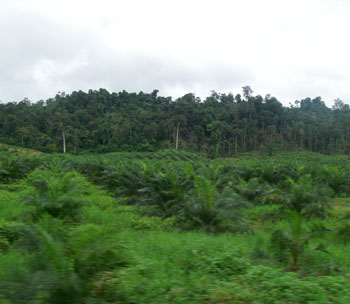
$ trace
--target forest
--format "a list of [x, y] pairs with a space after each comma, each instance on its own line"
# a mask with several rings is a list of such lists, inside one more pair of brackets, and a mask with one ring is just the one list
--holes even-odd
[[304, 150], [326, 154], [343, 153], [350, 154], [350, 106], [339, 99], [335, 100], [331, 109], [327, 107], [321, 97], [302, 99], [287, 107], [270, 95], [263, 97], [259, 95], [253, 96], [253, 90], [248, 86], [244, 86], [242, 94], [222, 94], [212, 91], [210, 96], [203, 100], [190, 93], [174, 100], [170, 97], [158, 97], [158, 90], [148, 93], [129, 93], [125, 91], [110, 94], [106, 89], [73, 92], [69, 94], [59, 92], [54, 98], [33, 103], [26, 98], [20, 102], [0, 103], [0, 142], [46, 152], [66, 152], [72, 154], [79, 154], [84, 152], [103, 153], [121, 151], [136, 151], [149, 152], [172, 148], [193, 152], [212, 157], [228, 157], [235, 154], [256, 151], [264, 152], [281, 151], [297, 151]]

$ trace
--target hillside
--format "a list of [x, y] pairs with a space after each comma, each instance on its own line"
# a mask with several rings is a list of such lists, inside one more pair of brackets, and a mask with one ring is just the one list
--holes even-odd
[[156, 90], [151, 93], [129, 93], [125, 91], [114, 94], [102, 89], [97, 91], [91, 90], [87, 93], [80, 91], [67, 95], [62, 93], [49, 100], [32, 103], [28, 100], [0, 105], [0, 142], [46, 152], [63, 152], [64, 148], [70, 154], [118, 152], [149, 152], [178, 147], [183, 150], [195, 152], [212, 157], [227, 157], [248, 152], [272, 153], [276, 151], [309, 151], [327, 154], [341, 153], [350, 154], [350, 108], [339, 100], [331, 109], [327, 107], [320, 97], [303, 99], [290, 107], [284, 107], [274, 96], [253, 96], [249, 90], [244, 91], [243, 95], [221, 94], [214, 92], [202, 101], [193, 94], [187, 94], [175, 100], [170, 97], [161, 97]]

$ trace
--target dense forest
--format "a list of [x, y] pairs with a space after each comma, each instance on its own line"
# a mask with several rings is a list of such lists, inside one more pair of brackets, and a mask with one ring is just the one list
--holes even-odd
[[47, 152], [67, 152], [73, 154], [78, 154], [84, 151], [97, 152], [127, 151], [154, 151], [167, 148], [179, 148], [212, 156], [230, 156], [237, 153], [252, 151], [271, 152], [275, 150], [286, 151], [305, 150], [324, 153], [350, 153], [350, 107], [337, 98], [332, 108], [327, 107], [321, 97], [302, 99], [287, 107], [270, 95], [263, 97], [259, 95], [253, 96], [250, 86], [244, 86], [242, 95], [222, 94], [212, 91], [211, 95], [203, 100], [190, 93], [173, 101], [171, 97], [158, 97], [158, 90], [148, 93], [129, 93], [125, 91], [110, 94], [106, 89], [73, 92], [69, 94], [59, 92], [54, 98], [33, 103], [28, 100], [0, 104], [0, 141], [6, 143]]

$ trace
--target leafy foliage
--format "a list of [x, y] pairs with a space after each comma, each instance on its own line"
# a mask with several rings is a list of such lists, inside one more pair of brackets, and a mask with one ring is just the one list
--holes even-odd
[[244, 221], [240, 212], [240, 208], [249, 206], [247, 202], [235, 192], [229, 189], [225, 189], [221, 194], [216, 189], [219, 182], [213, 184], [208, 180], [201, 176], [195, 176], [194, 183], [194, 190], [191, 197], [189, 197], [184, 210], [184, 217], [189, 221], [191, 226], [195, 228], [201, 228], [208, 232], [216, 232], [224, 230], [230, 230], [237, 231], [241, 230], [245, 231], [248, 229], [244, 225]]
[[[288, 262], [291, 271], [298, 271], [302, 264], [302, 259], [313, 250], [324, 250], [323, 246], [319, 245], [312, 249], [308, 248], [308, 245], [311, 238], [314, 237], [317, 232], [309, 233], [305, 233], [303, 230], [303, 220], [301, 215], [296, 210], [290, 214], [289, 221], [290, 229], [288, 230], [279, 229], [274, 232], [271, 237], [271, 247], [276, 258], [281, 262]], [[319, 233], [323, 231], [318, 231]]]
[[[21, 251], [22, 257], [17, 265], [12, 259], [18, 255], [13, 253], [3, 256], [0, 289], [0, 296], [14, 303], [22, 302], [31, 303], [88, 303], [98, 296], [92, 289], [92, 283], [100, 273], [126, 264], [125, 257], [121, 258], [122, 248], [116, 238], [109, 239], [109, 245], [105, 244], [107, 234], [101, 230], [97, 232], [93, 226], [85, 227], [84, 226], [72, 231], [71, 235], [62, 240], [56, 239], [40, 226], [27, 227], [27, 233], [18, 239], [14, 248]], [[31, 242], [23, 240], [31, 235]]]
[[285, 209], [294, 211], [301, 215], [304, 215], [309, 217], [316, 216], [324, 216], [326, 208], [328, 207], [328, 203], [329, 199], [327, 195], [327, 188], [321, 186], [313, 183], [310, 175], [304, 175], [296, 181], [294, 181], [290, 178], [287, 179], [286, 187], [288, 192], [286, 194], [286, 201], [283, 207]]
[[79, 216], [79, 211], [86, 201], [85, 195], [88, 193], [88, 184], [80, 175], [74, 172], [63, 173], [52, 171], [36, 170], [28, 177], [27, 182], [31, 187], [24, 193], [23, 198], [24, 203], [34, 206], [35, 208], [31, 215], [34, 220], [38, 220], [42, 215], [47, 213], [54, 217], [61, 218], [68, 218], [72, 220], [77, 220]]
[[343, 168], [340, 168], [332, 166], [322, 166], [324, 167], [320, 168], [320, 172], [317, 174], [316, 178], [331, 189], [333, 195], [336, 196], [340, 196], [343, 194], [350, 195], [350, 190], [349, 186], [350, 182], [350, 175], [348, 170], [344, 170]]
[[23, 178], [31, 171], [35, 168], [39, 166], [40, 162], [41, 161], [36, 158], [20, 157], [16, 155], [2, 154], [0, 157], [0, 182], [5, 183], [10, 183]]
[[252, 178], [247, 181], [243, 179], [239, 178], [238, 179], [237, 184], [234, 185], [234, 189], [243, 197], [256, 205], [263, 204], [265, 203], [267, 199], [273, 192], [267, 184], [261, 183], [257, 177], [253, 177], [255, 178]]
[[[147, 93], [109, 92], [105, 89], [73, 92], [69, 94], [58, 94], [44, 102], [32, 103], [28, 100], [0, 105], [0, 140], [5, 143], [47, 152], [63, 152], [65, 146], [68, 152], [74, 154], [90, 152], [101, 153], [121, 151], [128, 152], [149, 152], [177, 147], [212, 157], [230, 156], [251, 151], [257, 151], [270, 155], [275, 151], [296, 151], [303, 150], [326, 153], [335, 153], [344, 152], [349, 154], [349, 139], [345, 134], [349, 134], [349, 109], [347, 105], [331, 109], [327, 107], [320, 97], [303, 99], [297, 102], [296, 106], [284, 107], [276, 97], [247, 94], [246, 85], [243, 89], [243, 95], [221, 94], [214, 91], [203, 100], [190, 93], [174, 100], [170, 97], [161, 97], [153, 92]], [[170, 152], [173, 160], [190, 160], [194, 155]], [[65, 145], [62, 143], [63, 132], [65, 136]], [[134, 159], [141, 155], [133, 154]]]
[[[328, 196], [347, 196], [347, 177], [349, 170], [340, 156], [330, 158], [314, 154], [286, 154], [266, 159], [258, 155], [252, 160], [250, 155], [243, 155], [241, 160], [212, 160], [191, 158], [187, 153], [173, 153], [168, 150], [163, 157], [158, 153], [148, 155], [119, 153], [103, 156], [55, 156], [39, 157], [37, 164], [42, 167], [28, 174], [26, 179], [14, 184], [15, 179], [1, 185], [0, 194], [0, 302], [7, 303], [216, 303], [224, 302], [245, 303], [304, 303], [308, 302], [327, 303], [349, 303], [348, 273], [350, 268], [348, 241], [348, 199], [339, 198], [329, 202]], [[279, 210], [279, 217], [267, 218], [265, 214]], [[88, 182], [83, 176], [106, 191], [100, 190]], [[290, 157], [300, 158], [291, 162]], [[321, 242], [328, 244], [326, 250]]]
[[336, 230], [336, 235], [337, 239], [338, 239], [345, 243], [349, 243], [350, 241], [350, 224], [347, 224], [340, 227]]

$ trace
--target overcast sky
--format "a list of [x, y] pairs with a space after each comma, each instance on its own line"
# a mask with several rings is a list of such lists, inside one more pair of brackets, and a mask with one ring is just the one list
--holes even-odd
[[183, 0], [95, 0], [0, 0], [0, 98], [2, 102], [19, 101], [26, 97], [33, 101], [54, 97], [58, 91], [69, 93], [73, 91], [105, 88], [110, 91], [149, 92], [159, 88], [161, 96], [178, 97], [190, 92], [202, 98], [209, 95], [211, 90], [223, 93], [241, 93], [242, 86], [250, 85], [256, 94], [265, 95], [269, 93], [277, 98], [285, 105], [298, 99], [321, 96], [329, 107], [335, 98], [340, 98], [346, 103], [350, 103], [350, 0], [215, 0], [209, 1]]

